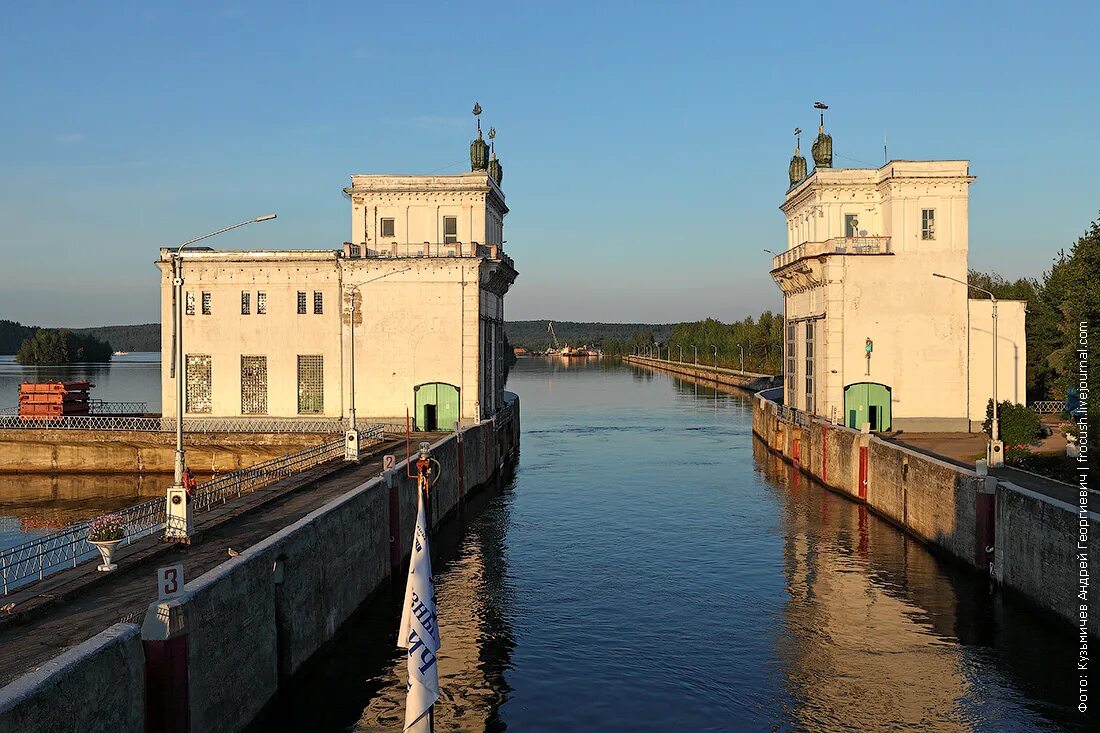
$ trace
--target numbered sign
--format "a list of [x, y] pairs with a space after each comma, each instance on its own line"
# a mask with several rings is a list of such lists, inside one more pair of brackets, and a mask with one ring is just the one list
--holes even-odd
[[159, 600], [166, 600], [176, 596], [182, 593], [184, 585], [184, 569], [183, 564], [175, 564], [157, 569], [158, 597]]
[[386, 454], [383, 458], [383, 467], [384, 471], [390, 471], [394, 470], [396, 464], [396, 460], [395, 455], [391, 454]]

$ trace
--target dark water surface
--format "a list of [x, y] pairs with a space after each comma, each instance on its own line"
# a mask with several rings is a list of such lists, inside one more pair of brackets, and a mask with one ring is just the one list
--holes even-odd
[[[1075, 689], [1073, 630], [993, 597], [971, 573], [938, 558], [885, 522], [791, 470], [753, 440], [749, 398], [724, 394], [613, 362], [587, 364], [521, 359], [508, 384], [522, 398], [523, 445], [515, 477], [434, 538], [441, 631], [442, 702], [437, 705], [436, 731], [747, 731], [808, 730], [1018, 731], [1086, 729], [1072, 708]], [[303, 672], [263, 729], [334, 731], [400, 730], [404, 703], [404, 656], [395, 649], [398, 599], [388, 592], [365, 608]]]
[[[58, 530], [66, 524], [87, 519], [132, 505], [152, 496], [162, 495], [172, 475], [145, 474], [119, 475], [73, 474], [0, 474], [0, 549], [24, 542], [36, 536]], [[161, 403], [160, 380], [160, 354], [155, 352], [135, 352], [114, 357], [110, 363], [97, 363], [45, 366], [23, 366], [15, 363], [13, 355], [0, 355], [0, 410], [14, 412], [18, 405], [19, 384], [25, 381], [88, 381], [95, 385], [89, 394], [92, 398], [110, 402], [145, 402], [147, 411], [159, 413]]]
[[[443, 649], [440, 662], [443, 697], [437, 706], [436, 731], [753, 731], [794, 730], [1033, 731], [1085, 727], [1071, 707], [1075, 691], [1073, 631], [995, 597], [970, 573], [936, 557], [890, 525], [792, 471], [753, 441], [750, 398], [723, 394], [614, 362], [553, 362], [531, 359], [518, 362], [507, 387], [522, 396], [523, 448], [514, 476], [469, 506], [464, 523], [453, 522], [433, 537]], [[304, 671], [258, 730], [399, 731], [404, 716], [404, 655], [395, 648], [398, 600], [388, 590], [366, 607]]]

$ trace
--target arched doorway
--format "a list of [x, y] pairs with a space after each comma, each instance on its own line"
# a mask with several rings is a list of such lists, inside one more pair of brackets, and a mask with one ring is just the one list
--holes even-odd
[[459, 420], [460, 390], [457, 386], [440, 382], [420, 384], [414, 387], [414, 430], [423, 431], [453, 430], [455, 423]]
[[867, 382], [860, 382], [846, 386], [844, 393], [845, 425], [859, 431], [864, 423], [870, 423], [870, 430], [878, 432], [891, 430], [891, 387], [882, 384]]

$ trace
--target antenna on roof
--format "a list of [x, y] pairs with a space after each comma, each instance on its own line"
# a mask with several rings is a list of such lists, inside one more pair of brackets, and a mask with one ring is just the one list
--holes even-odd
[[472, 111], [473, 115], [477, 118], [477, 129], [479, 134], [479, 138], [481, 137], [480, 118], [480, 114], [482, 113], [482, 109], [479, 103], [475, 102]]
[[883, 147], [884, 151], [884, 165], [888, 163], [889, 161], [887, 150], [887, 132], [884, 127], [884, 143]]

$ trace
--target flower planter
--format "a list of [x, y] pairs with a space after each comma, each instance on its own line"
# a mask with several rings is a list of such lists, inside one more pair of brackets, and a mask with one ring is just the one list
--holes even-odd
[[113, 563], [112, 559], [115, 549], [123, 540], [98, 541], [93, 541], [89, 540], [89, 543], [97, 547], [103, 559], [103, 563], [98, 566], [98, 570], [102, 572], [108, 572], [117, 569], [117, 564]]

